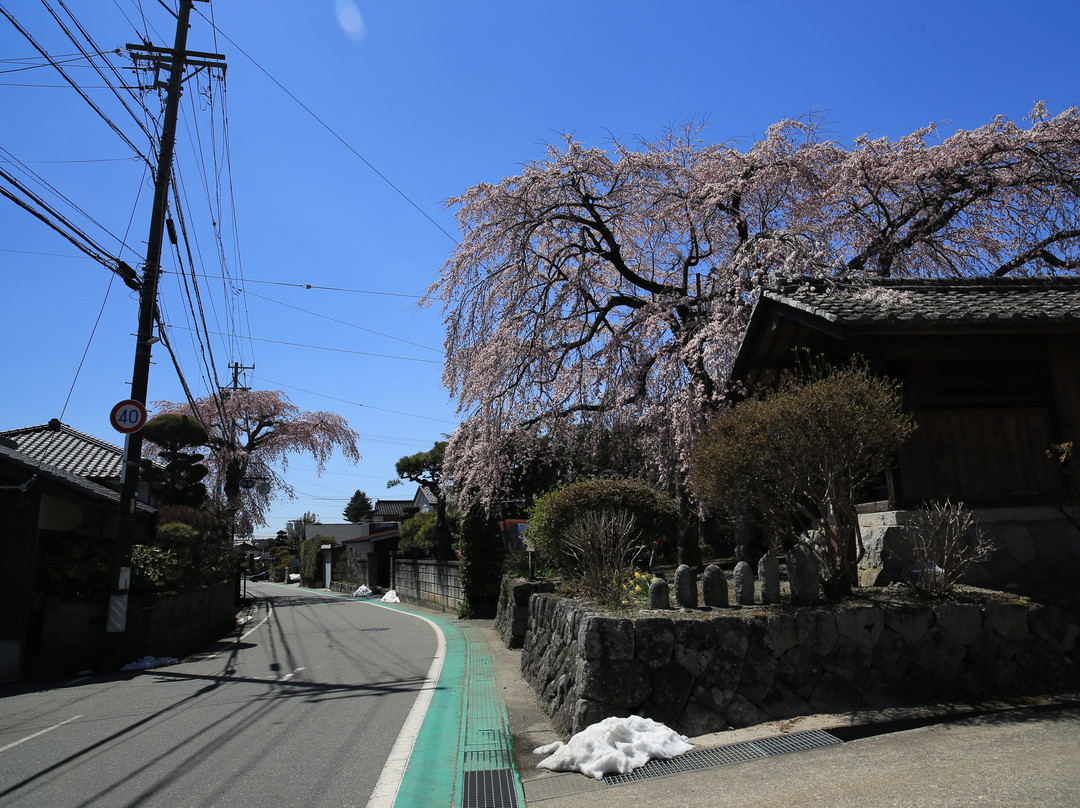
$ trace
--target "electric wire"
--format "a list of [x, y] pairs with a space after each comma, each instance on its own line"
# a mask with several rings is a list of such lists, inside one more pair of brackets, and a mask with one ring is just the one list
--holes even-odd
[[[60, 415], [60, 419], [62, 422], [76, 385], [105, 310], [116, 274], [110, 274], [108, 286], [96, 319], [81, 358], [77, 367]], [[141, 195], [141, 191], [136, 197], [124, 236], [125, 243], [129, 235], [134, 222], [135, 215]], [[148, 169], [144, 166], [143, 178], [145, 178]], [[142, 182], [140, 182], [140, 190], [142, 187]]]
[[[319, 350], [363, 356], [429, 364], [441, 364], [440, 360], [420, 358], [361, 351], [330, 346], [320, 346], [251, 336], [250, 339], [255, 341], [314, 350]], [[230, 336], [223, 332], [207, 332], [217, 336]], [[174, 329], [183, 327], [171, 325]]]
[[324, 121], [224, 32], [217, 28], [212, 19], [208, 18], [199, 10], [195, 9], [196, 13], [209, 23], [213, 29], [218, 33], [272, 82], [356, 157], [427, 220], [454, 243], [458, 243], [457, 239], [443, 227], [417, 203], [380, 171], [346, 140]]
[[151, 161], [104, 112], [95, 103], [74, 80], [70, 78], [63, 68], [51, 58], [48, 54], [37, 42], [18, 22], [3, 5], [0, 5], [0, 11], [9, 21], [54, 68], [76, 92], [131, 149], [149, 165], [153, 166]]
[[[155, 136], [129, 105], [125, 99], [89, 54], [85, 50], [49, 4], [48, 0], [40, 0], [46, 9], [75, 46], [87, 59], [90, 65], [111, 91], [118, 101], [144, 133], [152, 146]], [[104, 55], [91, 36], [66, 6], [62, 0], [55, 0], [58, 4], [67, 14], [87, 42], [99, 57]], [[111, 63], [105, 58], [105, 63], [116, 78], [120, 82], [120, 86], [128, 90], [128, 95], [139, 107], [145, 115], [147, 111], [139, 98], [131, 89], [127, 88], [123, 78]], [[113, 53], [119, 53], [121, 49], [117, 48]]]
[[261, 377], [252, 377], [272, 385], [301, 392], [371, 410], [424, 420], [453, 425], [457, 422], [450, 420], [384, 408], [336, 397]]
[[249, 291], [247, 295], [270, 302], [326, 320], [382, 337], [433, 352], [440, 353], [438, 349], [368, 328], [346, 321], [335, 318], [290, 304]]

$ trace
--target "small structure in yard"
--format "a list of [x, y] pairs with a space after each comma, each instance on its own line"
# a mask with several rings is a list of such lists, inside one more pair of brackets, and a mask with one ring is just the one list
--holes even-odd
[[888, 563], [888, 546], [901, 537], [907, 513], [923, 501], [949, 498], [971, 507], [999, 551], [976, 571], [973, 582], [1003, 584], [1071, 578], [1080, 568], [1080, 531], [1076, 526], [1076, 477], [1051, 449], [1080, 439], [1080, 278], [1035, 278], [877, 279], [848, 284], [816, 279], [773, 279], [755, 304], [731, 377], [749, 389], [768, 384], [796, 363], [799, 350], [839, 366], [859, 354], [875, 373], [901, 382], [903, 407], [914, 416], [918, 429], [899, 452], [896, 464], [867, 496], [862, 521], [864, 541], [870, 539], [864, 566], [879, 568]]

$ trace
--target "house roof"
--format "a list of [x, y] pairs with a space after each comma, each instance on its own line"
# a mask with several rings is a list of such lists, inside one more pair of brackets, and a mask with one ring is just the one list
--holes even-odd
[[861, 279], [856, 282], [801, 278], [797, 279], [771, 278], [757, 300], [732, 367], [731, 379], [752, 381], [750, 367], [781, 367], [789, 362], [791, 349], [799, 347], [816, 351], [856, 334], [888, 334], [899, 335], [1064, 332], [1080, 331], [1080, 277], [1007, 278], [930, 279], [911, 278]]
[[404, 509], [413, 505], [413, 500], [385, 500], [381, 499], [376, 501], [371, 516], [371, 521], [400, 521], [404, 519], [405, 515]]
[[0, 436], [14, 441], [19, 452], [51, 467], [85, 478], [118, 480], [121, 476], [123, 453], [121, 448], [62, 424], [58, 419], [52, 419], [49, 423], [0, 432]]
[[942, 279], [896, 278], [872, 279], [854, 285], [811, 280], [775, 281], [762, 293], [762, 298], [795, 308], [836, 323], [879, 323], [883, 324], [934, 323], [944, 325], [985, 325], [1011, 323], [1031, 324], [1080, 323], [1080, 277], [1002, 278], [982, 277], [976, 278]]
[[[0, 444], [0, 464], [18, 473], [27, 474], [27, 481], [36, 474], [37, 480], [35, 484], [47, 489], [58, 488], [95, 501], [106, 501], [119, 506], [120, 494], [113, 489], [61, 468], [47, 464], [27, 454]], [[136, 502], [136, 509], [142, 513], [155, 513], [157, 509], [140, 502]]]

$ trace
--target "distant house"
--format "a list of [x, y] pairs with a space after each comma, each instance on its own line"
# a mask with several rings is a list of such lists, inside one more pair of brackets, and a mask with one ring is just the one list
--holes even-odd
[[361, 523], [311, 524], [306, 527], [307, 537], [322, 537], [335, 545], [332, 551], [333, 578], [367, 585], [372, 589], [391, 586], [391, 557], [397, 550], [400, 538], [398, 527], [400, 523], [415, 513], [434, 509], [434, 496], [426, 489], [419, 487], [413, 500], [376, 500], [371, 513]]
[[[100, 644], [99, 635], [104, 626], [61, 626], [58, 632], [44, 636], [42, 597], [48, 577], [50, 558], [65, 561], [73, 549], [80, 551], [81, 564], [89, 571], [94, 558], [108, 557], [115, 539], [120, 496], [115, 490], [69, 469], [83, 462], [107, 480], [111, 472], [88, 456], [76, 461], [80, 448], [92, 447], [86, 454], [97, 455], [97, 440], [72, 439], [56, 429], [74, 450], [72, 456], [55, 458], [69, 466], [65, 468], [45, 462], [26, 452], [9, 436], [13, 430], [0, 438], [0, 533], [6, 584], [0, 588], [0, 653], [0, 681], [32, 673], [36, 657], [54, 655], [52, 644], [71, 646], [88, 642]], [[152, 529], [156, 510], [143, 503], [136, 503], [135, 542], [143, 541]]]
[[992, 564], [993, 578], [1004, 581], [1064, 574], [1062, 562], [1074, 573], [1080, 563], [1080, 532], [1061, 514], [1071, 482], [1046, 455], [1052, 445], [1074, 440], [1080, 448], [1080, 278], [968, 278], [960, 279], [881, 279], [850, 285], [818, 280], [773, 280], [756, 302], [733, 367], [732, 379], [750, 388], [769, 383], [794, 363], [799, 348], [838, 364], [861, 354], [874, 372], [902, 382], [902, 404], [919, 426], [878, 489], [867, 494], [879, 511], [899, 511], [929, 499], [953, 498], [979, 509], [985, 524], [995, 524], [1003, 550]]
[[411, 504], [416, 513], [434, 512], [437, 507], [437, 499], [435, 495], [428, 486], [418, 486], [414, 497]]

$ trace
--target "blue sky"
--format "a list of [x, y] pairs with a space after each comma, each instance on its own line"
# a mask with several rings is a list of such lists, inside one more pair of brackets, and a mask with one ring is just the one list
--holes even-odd
[[[189, 81], [176, 149], [187, 225], [196, 238], [204, 307], [212, 331], [215, 378], [201, 365], [172, 257], [163, 258], [162, 304], [184, 375], [196, 396], [230, 380], [228, 362], [256, 367], [243, 376], [249, 386], [282, 390], [303, 410], [335, 410], [360, 434], [361, 463], [354, 467], [337, 457], [319, 478], [309, 457], [294, 458], [287, 474], [301, 498], [275, 502], [265, 536], [308, 510], [333, 523], [356, 488], [375, 498], [411, 497], [412, 487], [385, 489], [399, 457], [429, 448], [455, 425], [454, 407], [441, 386], [441, 312], [415, 309], [415, 301], [452, 250], [457, 228], [443, 201], [479, 181], [497, 181], [543, 153], [543, 142], [566, 130], [588, 145], [659, 135], [667, 125], [707, 118], [712, 139], [751, 142], [778, 119], [819, 113], [842, 141], [867, 132], [895, 138], [936, 120], [948, 131], [979, 126], [999, 113], [1020, 120], [1039, 98], [1054, 112], [1080, 102], [1080, 56], [1074, 42], [1080, 11], [1075, 2], [761, 2], [493, 2], [215, 0], [196, 4], [187, 48], [227, 56], [224, 105], [219, 87]], [[104, 269], [10, 201], [0, 197], [0, 339], [3, 345], [0, 430], [41, 423], [55, 417], [80, 430], [121, 444], [107, 421], [112, 404], [128, 396], [138, 307], [129, 290]], [[119, 136], [42, 61], [29, 41], [0, 15], [0, 168], [48, 182], [47, 199], [61, 194], [80, 208], [63, 210], [104, 246], [126, 237], [125, 259], [134, 267], [142, 262], [151, 194], [141, 166]], [[136, 41], [144, 30], [155, 45], [171, 46], [174, 24], [164, 7], [175, 0], [65, 0], [66, 6], [104, 51]], [[0, 2], [40, 45], [57, 59], [75, 50], [40, 2]], [[69, 72], [131, 141], [143, 148], [146, 139], [96, 76], [75, 60]], [[156, 346], [148, 399], [182, 401], [183, 391], [167, 354]], [[158, 97], [146, 93], [142, 100], [157, 115]], [[63, 18], [59, 0], [47, 1]]]

